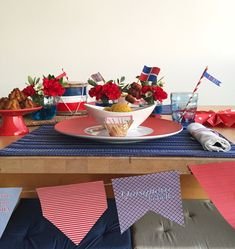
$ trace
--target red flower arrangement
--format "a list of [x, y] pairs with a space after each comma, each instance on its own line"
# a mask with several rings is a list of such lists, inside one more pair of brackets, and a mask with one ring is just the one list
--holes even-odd
[[27, 96], [29, 96], [36, 102], [40, 105], [42, 105], [42, 99], [44, 96], [49, 97], [54, 97], [61, 96], [64, 94], [65, 90], [63, 81], [63, 77], [67, 75], [64, 73], [55, 78], [54, 75], [50, 75], [50, 74], [46, 77], [44, 76], [41, 83], [39, 78], [28, 76], [28, 86], [23, 89], [22, 92]]
[[127, 102], [134, 103], [137, 101], [142, 99], [148, 104], [154, 104], [156, 101], [161, 102], [168, 97], [167, 93], [163, 89], [163, 84], [162, 78], [158, 81], [154, 83], [152, 82], [146, 82], [142, 81], [134, 82], [131, 84], [124, 84], [125, 77], [121, 77], [119, 81], [117, 78], [117, 84], [115, 81], [111, 80], [107, 82], [101, 76], [99, 72], [98, 74], [92, 75], [94, 77], [91, 79], [98, 79], [99, 81], [103, 81], [103, 84], [99, 84], [94, 80], [88, 79], [88, 83], [93, 86], [89, 91], [90, 97], [95, 97], [97, 101], [101, 100], [105, 104], [109, 103], [109, 100], [116, 100], [121, 97], [122, 94], [126, 96], [125, 98]]
[[49, 75], [48, 77], [44, 77], [43, 80], [43, 91], [45, 96], [62, 96], [64, 94], [65, 90], [65, 88], [63, 86], [63, 78], [58, 79], [53, 76]]
[[36, 92], [33, 85], [29, 85], [23, 89], [22, 92], [27, 96], [32, 96], [36, 94]]
[[168, 97], [167, 93], [163, 90], [163, 83], [161, 78], [157, 83], [149, 85], [151, 84], [148, 82], [143, 82], [141, 81], [140, 83], [134, 82], [131, 84], [130, 85], [127, 91], [128, 95], [126, 96], [126, 100], [131, 103], [133, 103], [137, 100], [143, 99], [143, 100], [149, 104], [154, 104], [155, 101], [157, 101], [161, 102]]
[[109, 102], [109, 100], [116, 100], [120, 97], [122, 92], [121, 89], [118, 84], [117, 84], [112, 80], [111, 80], [107, 82], [102, 85], [99, 85], [95, 82], [91, 80], [89, 80], [88, 83], [94, 86], [89, 90], [89, 93], [90, 97], [95, 97], [98, 102], [100, 100], [105, 104]]

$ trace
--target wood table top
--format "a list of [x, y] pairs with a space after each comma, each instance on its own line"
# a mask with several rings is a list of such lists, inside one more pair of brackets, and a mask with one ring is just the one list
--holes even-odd
[[[230, 161], [235, 159], [227, 158], [218, 158], [172, 157], [90, 157], [62, 156], [58, 157], [38, 156], [12, 157], [0, 157], [0, 172], [3, 173], [70, 173], [93, 174], [141, 174], [157, 172], [168, 170], [178, 170], [183, 174], [188, 174], [190, 173], [187, 167], [188, 164], [199, 164], [213, 162]], [[217, 128], [213, 128], [235, 144], [235, 128]], [[20, 138], [20, 136], [10, 136], [8, 137], [0, 136], [0, 149], [6, 146]], [[228, 106], [205, 106], [200, 108], [200, 110], [219, 110], [228, 109]], [[163, 118], [167, 119], [171, 119], [171, 116], [164, 115]]]
[[[160, 172], [170, 170], [179, 170], [181, 173], [181, 193], [183, 199], [208, 199], [208, 196], [197, 181], [194, 176], [190, 174], [187, 164], [200, 164], [204, 163], [226, 161], [235, 159], [217, 158], [205, 158], [183, 157], [77, 157], [73, 156], [59, 157], [50, 157], [26, 156], [22, 157], [16, 156], [4, 156], [0, 158], [0, 187], [11, 187], [20, 186], [24, 189], [20, 197], [37, 197], [35, 189], [39, 187], [63, 185], [67, 184], [103, 180], [105, 184], [107, 196], [113, 198], [113, 192], [111, 184], [111, 178]], [[235, 128], [214, 128], [232, 142], [235, 143]], [[20, 136], [14, 136], [8, 137], [0, 136], [0, 149], [10, 144], [20, 138]], [[216, 110], [235, 109], [228, 106], [205, 106], [198, 109], [201, 110]], [[163, 119], [171, 119], [171, 116], [163, 115]], [[32, 127], [31, 130], [38, 127]]]

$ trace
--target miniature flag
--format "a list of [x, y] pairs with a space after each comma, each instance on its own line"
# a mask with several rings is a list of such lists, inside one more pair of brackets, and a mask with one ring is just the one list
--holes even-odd
[[79, 244], [82, 240], [105, 211], [107, 208], [107, 202], [105, 190], [103, 181], [99, 181], [95, 182], [92, 182], [59, 186], [40, 188], [36, 189], [40, 200], [43, 216], [49, 220], [52, 223], [76, 244]]
[[144, 67], [141, 74], [139, 78], [140, 81], [145, 81], [143, 82], [151, 81], [152, 83], [156, 83], [157, 81], [157, 77], [160, 71], [160, 68], [156, 67], [150, 67], [144, 66]]
[[207, 78], [209, 80], [218, 86], [220, 86], [221, 82], [212, 76], [206, 71], [205, 71], [203, 75], [203, 77]]
[[181, 225], [184, 225], [184, 220], [181, 196], [180, 185], [180, 176], [179, 172], [175, 171], [166, 172], [146, 175], [140, 176], [136, 176], [112, 179], [112, 183], [114, 192], [118, 215], [121, 233], [125, 232], [128, 228], [132, 225], [149, 211], [153, 211]]
[[235, 161], [233, 162], [211, 163], [207, 164], [195, 165], [190, 165], [189, 167], [192, 172], [202, 187], [207, 193], [209, 197], [226, 221], [235, 229]]
[[2, 235], [14, 210], [15, 207], [19, 199], [20, 193], [21, 195], [22, 188], [0, 188], [0, 239]]
[[59, 80], [64, 77], [66, 77], [68, 81], [68, 77], [65, 76], [67, 76], [66, 72], [62, 69], [63, 73], [57, 76], [56, 79]]
[[95, 74], [90, 75], [92, 76], [90, 77], [96, 82], [104, 81], [103, 82], [105, 81], [101, 74], [99, 72]]

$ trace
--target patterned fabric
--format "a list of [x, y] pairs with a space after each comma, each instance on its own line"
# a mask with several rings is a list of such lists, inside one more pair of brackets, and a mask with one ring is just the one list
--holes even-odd
[[182, 203], [180, 189], [180, 176], [179, 172], [174, 171], [138, 176], [112, 179], [112, 184], [113, 186], [118, 215], [121, 233], [125, 232], [126, 230], [149, 211], [153, 211], [181, 225], [185, 224], [184, 223], [184, 219], [182, 207]]
[[37, 189], [37, 191], [40, 201], [42, 209], [43, 215], [76, 244], [79, 244], [81, 241], [91, 229], [107, 208], [107, 203], [104, 184], [101, 180], [96, 182], [92, 182], [59, 186], [40, 188]]
[[111, 156], [126, 157], [130, 156], [141, 157], [157, 157], [161, 156], [194, 157], [228, 158], [235, 158], [235, 145], [232, 143], [230, 152], [214, 152], [204, 151], [200, 143], [192, 139], [187, 130], [184, 130], [176, 135], [169, 137], [130, 144], [111, 144], [92, 141], [93, 140], [81, 139], [61, 134], [54, 130], [54, 126], [42, 126], [38, 129], [28, 134], [0, 151], [0, 156], [102, 156], [107, 157]]

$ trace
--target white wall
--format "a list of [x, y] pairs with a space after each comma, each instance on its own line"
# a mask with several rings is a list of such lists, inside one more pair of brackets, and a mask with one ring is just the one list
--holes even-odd
[[0, 83], [1, 89], [0, 96], [5, 96], [12, 88], [17, 87], [23, 88], [28, 75], [37, 76], [60, 73], [62, 67], [66, 70], [71, 80], [77, 80], [86, 81], [91, 74], [99, 71], [108, 79], [125, 75], [130, 83], [140, 73], [144, 64], [161, 68], [161, 76], [165, 76], [167, 91], [192, 91], [206, 65], [208, 65], [210, 73], [222, 81], [223, 85], [219, 88], [205, 79], [199, 89], [200, 104], [235, 104], [233, 92], [235, 88], [234, 76], [235, 64], [235, 33], [234, 29], [235, 19], [234, 11], [235, 7], [235, 0], [19, 0], [0, 0]]

